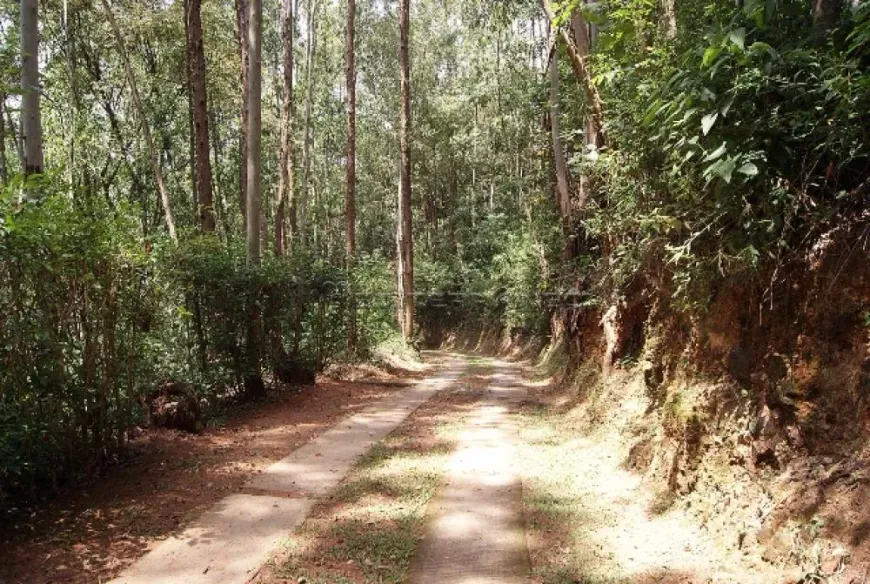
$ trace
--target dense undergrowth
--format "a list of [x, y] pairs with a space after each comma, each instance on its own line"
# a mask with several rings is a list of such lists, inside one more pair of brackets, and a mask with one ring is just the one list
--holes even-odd
[[[362, 256], [351, 273], [330, 265], [301, 250], [287, 257], [266, 257], [260, 267], [246, 266], [243, 247], [207, 236], [189, 239], [179, 246], [160, 236], [143, 242], [125, 216], [100, 201], [81, 206], [62, 194], [46, 195], [37, 200], [22, 200], [9, 188], [0, 208], [0, 281], [0, 345], [0, 495], [32, 495], [42, 487], [57, 486], [76, 474], [93, 472], [121, 451], [131, 426], [146, 423], [148, 400], [166, 383], [184, 383], [208, 409], [233, 400], [249, 398], [244, 381], [250, 371], [262, 371], [271, 382], [273, 368], [287, 358], [317, 371], [333, 361], [363, 358], [394, 334], [392, 281], [386, 261]], [[348, 299], [351, 288], [361, 303], [357, 315], [358, 344], [354, 353], [347, 352]]]

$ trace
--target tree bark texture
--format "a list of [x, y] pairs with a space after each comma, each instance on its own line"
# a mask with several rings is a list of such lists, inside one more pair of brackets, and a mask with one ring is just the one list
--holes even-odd
[[[345, 51], [346, 85], [347, 143], [345, 209], [345, 248], [348, 268], [353, 268], [356, 251], [356, 74], [355, 51], [355, 26], [356, 4], [355, 0], [347, 0], [346, 46]], [[348, 347], [351, 353], [355, 352], [357, 348], [356, 297], [351, 289], [348, 310]]]
[[557, 199], [561, 218], [564, 226], [570, 222], [571, 210], [571, 205], [567, 165], [561, 135], [559, 98], [558, 46], [554, 44], [549, 67], [550, 125], [553, 152], [554, 168], [556, 177], [557, 193]]
[[25, 175], [40, 174], [44, 171], [44, 161], [41, 116], [41, 92], [39, 76], [38, 54], [39, 50], [38, 0], [21, 0], [20, 13], [21, 39], [22, 132], [24, 155], [23, 167]]
[[411, 128], [409, 38], [409, 0], [399, 0], [399, 19], [400, 35], [399, 50], [401, 74], [400, 91], [401, 106], [400, 113], [400, 171], [397, 234], [399, 277], [400, 324], [403, 336], [406, 340], [412, 337], [414, 329], [414, 296], [412, 210], [410, 136]]
[[291, 238], [296, 232], [294, 189], [294, 132], [293, 123], [295, 112], [293, 89], [293, 53], [294, 23], [293, 0], [283, 0], [281, 19], [283, 77], [280, 133], [278, 198], [275, 221], [275, 255], [283, 255], [286, 247], [286, 215], [289, 206]]
[[247, 38], [249, 62], [247, 108], [248, 112], [247, 145], [246, 228], [247, 260], [250, 265], [259, 265], [261, 253], [260, 244], [260, 223], [261, 152], [261, 94], [262, 72], [261, 51], [262, 29], [262, 0], [248, 0], [248, 19]]
[[198, 198], [198, 214], [201, 231], [207, 233], [214, 232], [216, 222], [214, 209], [211, 166], [206, 81], [206, 70], [201, 15], [201, 0], [185, 0], [188, 5], [187, 21], [188, 34], [187, 41], [188, 61], [190, 65], [191, 97], [193, 108], [196, 191]]
[[306, 94], [303, 145], [303, 164], [301, 184], [298, 196], [297, 216], [298, 230], [299, 237], [305, 239], [308, 229], [308, 214], [309, 184], [311, 168], [311, 124], [313, 89], [313, 63], [316, 47], [316, 20], [317, 0], [307, 0], [307, 17], [308, 22], [306, 50]]
[[247, 136], [249, 121], [248, 98], [249, 92], [248, 73], [250, 65], [248, 42], [248, 0], [235, 0], [237, 23], [237, 32], [239, 48], [241, 97], [240, 120], [240, 140], [239, 144], [240, 158], [239, 178], [240, 192], [240, 206], [244, 224], [246, 227], [247, 205], [247, 156], [248, 142]]

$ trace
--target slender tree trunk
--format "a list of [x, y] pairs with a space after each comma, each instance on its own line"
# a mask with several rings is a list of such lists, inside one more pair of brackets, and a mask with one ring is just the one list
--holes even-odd
[[147, 235], [149, 228], [147, 217], [147, 210], [148, 202], [142, 182], [134, 165], [133, 157], [128, 144], [124, 139], [117, 116], [108, 97], [102, 98], [102, 106], [108, 118], [111, 132], [117, 142], [125, 161], [130, 174], [131, 184], [131, 193], [134, 198], [139, 198], [142, 206], [142, 224], [143, 234]]
[[560, 126], [558, 52], [558, 46], [554, 42], [549, 68], [550, 119], [554, 166], [556, 178], [558, 205], [564, 228], [570, 221], [571, 207], [568, 173]]
[[[246, 222], [247, 261], [250, 266], [259, 266], [261, 259], [261, 115], [262, 96], [261, 92], [262, 72], [261, 50], [262, 34], [262, 0], [248, 0], [248, 19], [247, 38], [249, 63], [248, 78], [248, 103], [247, 153]], [[250, 399], [262, 396], [265, 390], [260, 372], [261, 312], [253, 300], [249, 306], [250, 312], [248, 332], [248, 361], [245, 376], [245, 392]]]
[[24, 144], [24, 175], [41, 174], [44, 170], [44, 160], [40, 100], [41, 92], [39, 76], [38, 52], [39, 54], [38, 0], [21, 0], [20, 24], [21, 28], [21, 75], [22, 97], [22, 136]]
[[6, 150], [6, 121], [4, 112], [5, 110], [6, 94], [0, 91], [0, 187], [5, 187], [8, 183], [8, 172]]
[[286, 245], [285, 209], [289, 206], [290, 216], [291, 238], [295, 233], [296, 226], [295, 215], [294, 184], [294, 133], [293, 122], [295, 114], [295, 108], [293, 92], [293, 55], [294, 21], [293, 0], [283, 0], [282, 13], [282, 52], [283, 80], [281, 114], [281, 131], [279, 159], [279, 174], [278, 197], [275, 222], [275, 255], [283, 255]]
[[185, 91], [188, 102], [187, 120], [188, 124], [188, 146], [189, 168], [189, 177], [191, 188], [191, 218], [198, 217], [198, 202], [196, 166], [196, 149], [195, 140], [192, 65], [190, 41], [190, 0], [183, 0], [183, 10], [184, 32], [186, 41], [185, 62]]
[[[564, 28], [560, 28], [559, 33], [565, 43], [567, 51], [574, 73], [586, 96], [586, 103], [595, 132], [603, 143], [606, 139], [604, 131], [604, 121], [603, 104], [596, 86], [593, 82], [591, 74], [585, 59], [571, 37]], [[550, 0], [541, 0], [542, 6], [551, 23], [555, 20], [555, 15], [552, 10]]]
[[399, 51], [401, 75], [400, 95], [401, 99], [400, 120], [400, 170], [397, 233], [399, 280], [400, 322], [403, 337], [408, 341], [414, 334], [414, 289], [413, 266], [413, 236], [412, 232], [410, 136], [411, 128], [409, 43], [409, 0], [399, 0], [399, 20], [400, 34]]
[[[585, 19], [579, 10], [575, 10], [571, 17], [570, 23], [574, 42], [579, 56], [584, 58], [588, 56], [591, 49], [591, 38], [589, 30], [589, 26]], [[663, 0], [666, 2], [670, 0]]]
[[148, 198], [140, 176], [134, 164], [134, 158], [130, 148], [130, 142], [125, 139], [116, 113], [112, 104], [111, 92], [105, 88], [100, 59], [88, 51], [88, 45], [82, 45], [82, 56], [92, 80], [99, 89], [99, 101], [109, 122], [110, 132], [116, 141], [130, 174], [131, 184], [131, 195], [140, 202], [142, 215], [141, 220], [143, 234], [146, 238], [149, 232], [148, 211]]
[[185, 0], [189, 4], [187, 44], [191, 76], [191, 100], [193, 104], [193, 112], [195, 143], [196, 188], [199, 206], [198, 212], [200, 227], [203, 232], [215, 232], [215, 218], [213, 198], [212, 173], [210, 159], [209, 123], [208, 118], [206, 79], [206, 70], [201, 15], [201, 0]]
[[159, 192], [167, 229], [171, 239], [177, 242], [177, 234], [168, 193], [164, 183], [159, 160], [153, 141], [145, 110], [140, 98], [133, 70], [123, 41], [123, 37], [115, 19], [111, 5], [108, 0], [102, 0], [102, 4], [115, 37], [117, 49], [123, 61], [126, 74], [133, 98], [135, 108], [139, 117], [154, 176]]
[[248, 78], [248, 96], [247, 161], [246, 211], [247, 221], [246, 227], [247, 259], [249, 264], [256, 265], [260, 263], [260, 223], [261, 153], [261, 86], [262, 74], [261, 51], [262, 27], [262, 0], [249, 0], [247, 37], [249, 65]]
[[247, 225], [246, 221], [247, 211], [247, 197], [246, 192], [248, 180], [247, 173], [247, 160], [249, 116], [248, 104], [249, 86], [248, 79], [250, 64], [248, 41], [248, 0], [235, 0], [240, 63], [241, 106], [240, 117], [240, 168], [239, 172], [240, 196], [240, 206], [243, 219], [243, 225]]
[[675, 38], [677, 33], [676, 2], [676, 0], [662, 0], [663, 21], [665, 37], [671, 39]]
[[[571, 26], [578, 53], [583, 59], [593, 51], [593, 40], [595, 36], [595, 26], [586, 22], [579, 10], [575, 10], [571, 17]], [[598, 131], [598, 127], [591, 114], [587, 113], [584, 122], [585, 127], [584, 134], [584, 145], [599, 147], [603, 146], [602, 136]], [[581, 173], [578, 178], [579, 188], [577, 208], [581, 209], [585, 207], [589, 194], [588, 177]], [[663, 0], [667, 2], [674, 0]]]
[[[347, 0], [346, 42], [345, 53], [346, 70], [347, 146], [345, 213], [345, 223], [346, 255], [348, 270], [354, 266], [356, 251], [356, 75], [355, 52], [355, 26], [356, 4], [355, 0]], [[357, 346], [356, 297], [352, 288], [348, 309], [349, 314], [348, 329], [348, 347], [351, 353], [356, 353]]]
[[212, 159], [212, 166], [218, 178], [214, 181], [214, 196], [217, 203], [218, 217], [223, 229], [226, 239], [229, 240], [231, 233], [231, 227], [228, 216], [228, 206], [225, 191], [220, 187], [221, 183], [220, 176], [220, 162], [222, 158], [221, 140], [219, 134], [219, 125], [217, 121], [215, 111], [210, 111], [210, 123], [213, 161]]
[[355, 20], [356, 4], [355, 0], [347, 0], [347, 21], [345, 54], [346, 72], [346, 87], [347, 146], [345, 211], [346, 233], [346, 253], [349, 259], [356, 254], [356, 204], [355, 200], [356, 192], [356, 76], [355, 53]]
[[309, 186], [311, 167], [311, 126], [313, 63], [316, 46], [316, 18], [317, 0], [308, 0], [307, 7], [307, 19], [308, 23], [306, 53], [306, 95], [303, 146], [303, 167], [301, 184], [298, 198], [299, 202], [297, 212], [297, 217], [299, 237], [304, 239], [307, 233]]

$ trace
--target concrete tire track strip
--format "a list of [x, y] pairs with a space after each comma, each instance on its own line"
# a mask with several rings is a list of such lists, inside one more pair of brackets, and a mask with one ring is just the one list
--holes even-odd
[[181, 532], [164, 540], [109, 584], [243, 584], [254, 576], [277, 545], [296, 527], [302, 523], [317, 500], [330, 493], [345, 476], [357, 460], [438, 391], [448, 388], [455, 383], [465, 368], [465, 360], [453, 357], [439, 372], [343, 421], [251, 479], [241, 493], [229, 495]]
[[428, 508], [426, 533], [413, 562], [410, 584], [522, 584], [529, 581], [530, 567], [522, 508], [522, 479], [516, 446], [519, 432], [512, 415], [526, 396], [517, 365], [494, 360], [495, 369], [485, 394], [477, 404], [464, 430], [459, 436], [456, 450], [450, 460], [444, 484]]

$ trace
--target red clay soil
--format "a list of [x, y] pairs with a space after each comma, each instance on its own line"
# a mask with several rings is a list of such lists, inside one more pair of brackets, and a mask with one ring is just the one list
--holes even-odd
[[0, 519], [0, 584], [23, 583], [43, 584], [51, 582], [89, 583], [109, 580], [167, 536], [225, 496], [238, 491], [248, 478], [347, 416], [404, 386], [396, 381], [344, 382], [325, 380], [300, 392], [274, 392], [265, 402], [232, 415], [223, 428], [210, 428], [198, 435], [166, 430], [146, 430], [132, 442], [129, 457], [90, 483], [60, 495], [30, 513]]

